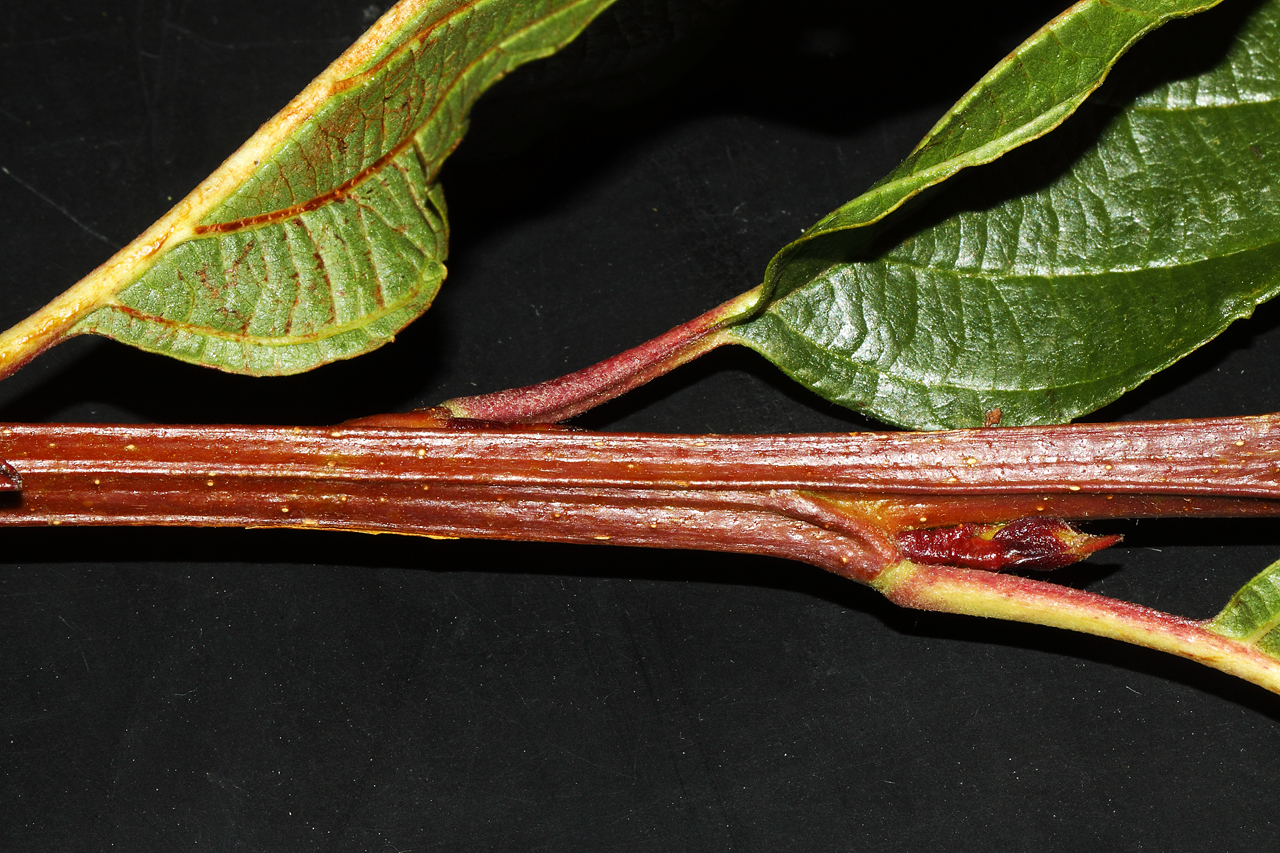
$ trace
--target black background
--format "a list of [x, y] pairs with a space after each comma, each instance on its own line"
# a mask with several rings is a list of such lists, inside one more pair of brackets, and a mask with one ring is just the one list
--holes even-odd
[[[895, 610], [870, 591], [787, 561], [708, 554], [276, 531], [6, 529], [0, 542], [0, 846], [7, 850], [707, 850], [1250, 849], [1273, 844], [1280, 812], [1280, 698], [1190, 663], [1100, 640], [1030, 627]], [[319, 424], [547, 379], [645, 340], [754, 285], [775, 249], [890, 169], [970, 83], [1058, 9], [1055, 3], [883, 4], [811, 1], [688, 4], [625, 0], [557, 64], [530, 67], [493, 91], [443, 178], [454, 218], [450, 276], [434, 309], [382, 351], [300, 377], [258, 380], [217, 374], [93, 338], [67, 343], [0, 385], [0, 419]], [[0, 42], [0, 318], [9, 326], [96, 266], [179, 199], [349, 44], [381, 10], [361, 0], [44, 1], [7, 3]], [[1189, 616], [1207, 616], [1279, 551], [1274, 522], [1142, 522], [1094, 526], [1126, 533], [1126, 544], [1059, 576], [1065, 581]], [[593, 428], [689, 432], [845, 431], [871, 425], [808, 394], [749, 351], [719, 351], [581, 420]], [[1269, 306], [1097, 417], [1123, 419], [1260, 413], [1280, 408], [1280, 310]], [[1128, 59], [1137, 67], [1218, 50], [1249, 4], [1240, 2], [1166, 29]]]

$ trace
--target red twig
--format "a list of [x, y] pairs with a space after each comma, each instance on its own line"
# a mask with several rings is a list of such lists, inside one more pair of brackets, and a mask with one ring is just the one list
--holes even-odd
[[414, 429], [375, 427], [303, 428], [204, 426], [11, 425], [0, 429], [0, 453], [21, 477], [22, 491], [0, 514], [0, 524], [160, 524], [295, 527], [747, 551], [795, 558], [865, 581], [904, 556], [896, 536], [907, 529], [1005, 521], [1027, 516], [1074, 518], [1195, 515], [1280, 516], [1280, 416], [1230, 419], [943, 432], [760, 436], [673, 436], [595, 433], [556, 429]]

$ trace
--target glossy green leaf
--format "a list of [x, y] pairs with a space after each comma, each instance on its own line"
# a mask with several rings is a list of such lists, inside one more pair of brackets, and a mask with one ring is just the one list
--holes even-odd
[[376, 348], [427, 309], [443, 281], [448, 231], [443, 195], [433, 181], [443, 161], [463, 137], [471, 104], [493, 83], [524, 62], [550, 54], [575, 37], [611, 0], [403, 0], [174, 210], [105, 265], [30, 320], [0, 337], [0, 370], [7, 371], [67, 336], [92, 332], [187, 361], [231, 371], [261, 375], [295, 373]]
[[[1056, 128], [1100, 86], [1119, 57], [1146, 34], [1174, 18], [1198, 13], [1216, 5], [1222, 0], [1149, 0], [1121, 5], [1099, 0], [1082, 0], [1040, 29], [983, 77], [939, 121], [895, 170], [866, 192], [822, 219], [807, 231], [801, 243], [821, 234], [857, 228], [879, 221], [910, 198], [968, 167], [989, 163], [1009, 151]], [[788, 283], [799, 284], [788, 264], [774, 263], [772, 272], [784, 294]]]
[[1257, 575], [1235, 594], [1224, 609], [1205, 626], [1213, 632], [1245, 643], [1256, 648], [1269, 657], [1280, 660], [1280, 560]]
[[[919, 428], [978, 427], [997, 408], [1005, 425], [1067, 421], [1101, 406], [1210, 339], [1277, 291], [1276, 261], [1280, 259], [1280, 207], [1272, 190], [1280, 181], [1280, 51], [1275, 40], [1280, 4], [1270, 2], [1255, 8], [1222, 61], [1204, 73], [1156, 86], [1122, 104], [1087, 103], [1070, 125], [1007, 162], [980, 171], [933, 203], [946, 202], [934, 220], [878, 256], [857, 254], [866, 238], [845, 232], [810, 239], [779, 256], [775, 299], [758, 318], [731, 331], [736, 340], [762, 352], [794, 377], [828, 398], [892, 423]], [[1061, 62], [1034, 70], [1049, 75]], [[1014, 198], [998, 194], [1018, 187]]]

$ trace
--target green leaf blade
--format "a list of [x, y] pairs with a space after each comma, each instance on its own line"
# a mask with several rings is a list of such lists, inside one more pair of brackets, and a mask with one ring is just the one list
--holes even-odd
[[150, 351], [231, 372], [270, 375], [297, 373], [381, 347], [429, 307], [444, 279], [448, 240], [447, 211], [435, 175], [466, 132], [468, 111], [484, 91], [521, 64], [556, 52], [614, 0], [403, 0], [188, 197], [117, 256], [41, 312], [0, 337], [0, 370], [7, 372], [46, 347], [76, 334], [97, 333]]
[[1057, 127], [1100, 86], [1117, 60], [1143, 36], [1174, 18], [1196, 14], [1216, 5], [1222, 0], [1165, 0], [1119, 5], [1101, 0], [1082, 0], [1039, 30], [981, 79], [935, 125], [905, 160], [867, 192], [823, 218], [806, 233], [807, 237], [836, 230], [864, 227], [885, 217], [910, 198], [966, 168], [985, 164]]
[[[833, 402], [871, 413], [888, 422], [924, 429], [982, 426], [987, 412], [1000, 409], [1002, 424], [1064, 423], [1132, 388], [1156, 370], [1166, 367], [1277, 292], [1274, 271], [1280, 263], [1280, 246], [1269, 246], [1262, 250], [1199, 262], [1196, 273], [1210, 280], [1236, 280], [1243, 284], [1226, 295], [1187, 292], [1180, 276], [1192, 270], [1151, 269], [1125, 274], [1125, 288], [1116, 293], [1110, 276], [1085, 275], [1048, 280], [1026, 275], [989, 282], [989, 289], [973, 288], [962, 274], [915, 268], [898, 256], [824, 277], [825, 290], [810, 286], [777, 303], [755, 321], [732, 332], [738, 341], [768, 354], [793, 377]], [[878, 312], [872, 315], [865, 304], [868, 289], [893, 290], [874, 300]], [[1136, 342], [1123, 351], [1112, 330], [1124, 327]], [[1065, 362], [1080, 378], [1073, 382], [1058, 378]], [[1136, 290], [1147, 295], [1141, 311], [1129, 300]], [[948, 307], [923, 317], [923, 301]], [[878, 322], [892, 312], [893, 322]]]
[[403, 26], [386, 48], [335, 87], [335, 92], [316, 113], [271, 156], [263, 160], [250, 178], [200, 222], [205, 228], [276, 214], [338, 192], [361, 180], [409, 147], [415, 147], [429, 182], [465, 133], [467, 112], [484, 91], [521, 64], [556, 52], [614, 0], [564, 0], [455, 2], [433, 3]]
[[429, 307], [443, 282], [447, 237], [445, 206], [438, 185], [426, 185], [412, 151], [342, 200], [260, 227], [213, 234], [176, 246], [107, 305], [83, 318], [74, 331], [100, 334], [192, 363], [254, 375], [285, 375], [378, 348]]
[[1206, 630], [1253, 646], [1269, 657], [1280, 661], [1280, 561], [1277, 561], [1253, 578], [1233, 596], [1221, 613], [1206, 623]]
[[1280, 24], [1280, 7], [1273, 1], [1255, 13], [1221, 65], [1196, 77], [1160, 86], [1123, 106], [1087, 105], [1070, 132], [1060, 131], [1044, 143], [1085, 150], [1060, 173], [1038, 171], [1045, 155], [1026, 150], [1003, 168], [1030, 189], [1009, 199], [978, 186], [976, 175], [952, 201], [954, 210], [868, 261], [842, 258], [815, 250], [806, 281], [774, 300], [758, 318], [730, 331], [737, 341], [755, 348], [819, 394], [890, 423], [926, 429], [981, 426], [996, 409], [1005, 425], [1064, 422], [1098, 408], [1207, 341], [1280, 290], [1280, 198], [1280, 52], [1269, 34]]

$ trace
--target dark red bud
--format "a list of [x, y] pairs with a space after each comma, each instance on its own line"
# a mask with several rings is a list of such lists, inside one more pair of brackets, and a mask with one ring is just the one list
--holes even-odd
[[996, 571], [1018, 568], [1040, 570], [1056, 569], [1083, 560], [1096, 551], [1115, 544], [1123, 538], [1119, 535], [1095, 536], [1081, 532], [1063, 520], [1055, 518], [1028, 517], [1004, 524], [986, 525], [967, 523], [952, 527], [903, 531], [896, 537], [905, 557], [915, 562]]

